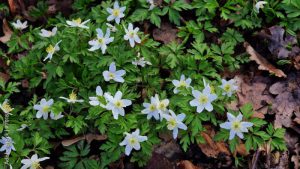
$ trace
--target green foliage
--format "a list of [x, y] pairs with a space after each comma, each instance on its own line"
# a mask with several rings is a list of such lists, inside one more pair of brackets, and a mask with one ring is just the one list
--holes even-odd
[[[10, 160], [14, 168], [20, 168], [20, 161], [34, 153], [44, 156], [56, 151], [50, 142], [63, 140], [67, 136], [84, 135], [88, 133], [107, 135], [107, 140], [99, 142], [97, 149], [91, 151], [91, 145], [82, 141], [75, 145], [67, 146], [62, 154], [58, 153], [61, 168], [105, 168], [110, 164], [118, 160], [124, 154], [125, 148], [119, 144], [125, 137], [124, 133], [130, 133], [138, 128], [143, 136], [147, 136], [149, 140], [142, 142], [140, 151], [133, 150], [129, 159], [140, 167], [146, 165], [151, 156], [154, 147], [161, 142], [160, 133], [170, 134], [166, 120], [147, 119], [145, 114], [141, 113], [144, 108], [142, 104], [150, 102], [150, 97], [158, 94], [160, 99], [169, 99], [168, 109], [174, 110], [176, 115], [183, 113], [187, 116], [182, 121], [187, 126], [187, 130], [179, 129], [178, 140], [184, 151], [188, 151], [190, 144], [206, 143], [200, 133], [205, 131], [205, 124], [211, 124], [216, 130], [215, 141], [224, 141], [229, 144], [229, 148], [233, 152], [240, 143], [244, 143], [248, 152], [269, 144], [272, 150], [285, 150], [284, 136], [285, 130], [280, 128], [275, 129], [263, 119], [253, 118], [253, 110], [250, 104], [243, 105], [238, 112], [227, 110], [235, 115], [241, 112], [245, 120], [254, 124], [245, 134], [243, 139], [236, 138], [229, 140], [229, 131], [224, 129], [218, 129], [221, 123], [225, 121], [226, 110], [225, 105], [236, 98], [222, 95], [224, 91], [220, 88], [223, 70], [230, 71], [237, 70], [241, 64], [245, 63], [249, 60], [240, 49], [245, 39], [243, 33], [251, 33], [276, 21], [286, 28], [289, 33], [295, 34], [300, 27], [299, 13], [300, 5], [298, 0], [283, 0], [281, 4], [275, 0], [270, 0], [266, 6], [258, 12], [254, 8], [253, 1], [238, 0], [232, 1], [202, 0], [195, 0], [188, 4], [185, 0], [170, 1], [166, 0], [154, 5], [154, 9], [149, 9], [150, 4], [144, 0], [135, 1], [131, 0], [120, 1], [120, 6], [126, 6], [125, 16], [118, 25], [114, 21], [108, 22], [115, 27], [116, 31], [106, 24], [108, 15], [107, 8], [113, 6], [113, 1], [75, 0], [71, 8], [75, 11], [66, 19], [60, 14], [48, 19], [44, 29], [50, 30], [54, 27], [58, 28], [57, 35], [47, 38], [38, 35], [42, 29], [30, 26], [23, 31], [15, 30], [10, 40], [7, 44], [7, 51], [0, 50], [0, 54], [8, 64], [11, 78], [8, 82], [0, 81], [0, 102], [9, 99], [15, 109], [10, 117], [10, 135], [15, 142], [16, 152], [12, 152]], [[102, 106], [93, 106], [89, 105], [90, 97], [96, 96], [95, 89], [100, 85], [104, 93], [114, 94], [121, 90], [124, 98], [131, 100], [133, 104], [125, 108], [125, 115], [114, 119], [111, 111]], [[202, 91], [205, 87], [203, 79], [210, 85], [212, 93], [216, 94], [219, 98], [212, 103], [213, 111], [196, 112], [196, 108], [190, 105], [190, 101], [194, 98], [193, 90]], [[90, 51], [89, 41], [96, 38], [96, 28], [104, 30], [111, 28], [110, 36], [115, 39], [107, 45], [107, 49], [104, 54], [100, 50]], [[63, 115], [62, 119], [37, 119], [34, 107], [43, 98], [54, 99], [54, 103], [49, 110], [55, 115]], [[165, 39], [170, 37], [176, 40], [166, 44], [153, 40], [152, 30], [162, 27], [161, 22], [170, 22], [173, 29], [178, 30], [177, 36], [168, 34], [169, 30], [160, 30]], [[124, 83], [109, 82], [104, 80], [103, 74], [114, 61], [118, 70], [125, 69]], [[142, 43], [136, 43], [134, 47], [130, 46], [128, 41], [124, 40], [125, 30], [129, 23], [133, 23], [134, 27], [139, 27], [139, 35]], [[30, 16], [37, 19], [44, 17], [49, 5], [43, 1], [39, 1], [29, 12]], [[187, 88], [181, 85], [179, 93], [174, 94], [173, 80], [179, 80], [182, 74], [191, 79], [191, 87]], [[89, 29], [66, 26], [66, 20], [78, 19], [84, 21], [90, 19], [87, 25]], [[46, 50], [49, 45], [53, 46], [61, 40], [60, 49], [54, 53], [52, 59], [44, 61], [47, 54]], [[14, 100], [13, 94], [20, 92], [20, 81], [26, 79], [29, 83], [28, 88], [22, 90], [22, 101]], [[77, 98], [85, 101], [81, 103], [70, 103], [60, 97], [68, 97], [71, 92], [77, 93]], [[142, 57], [150, 63], [144, 67], [131, 64]], [[104, 96], [97, 96], [97, 100], [104, 104], [108, 103]], [[237, 157], [235, 162], [238, 166], [244, 161], [241, 157]], [[0, 11], [8, 11], [8, 7], [0, 3]], [[29, 125], [21, 132], [16, 130], [23, 124]], [[288, 63], [283, 60], [277, 63], [283, 65]], [[4, 122], [4, 117], [0, 115], [0, 123]], [[0, 125], [0, 132], [3, 133], [3, 125]], [[15, 55], [19, 59], [10, 59]]]
[[84, 141], [80, 141], [78, 144], [65, 147], [66, 149], [67, 150], [63, 152], [63, 156], [62, 156], [59, 158], [61, 162], [59, 165], [59, 167], [67, 169], [81, 169], [98, 168], [100, 167], [100, 163], [97, 161], [93, 159], [89, 159], [88, 156], [88, 155], [90, 152], [90, 148], [89, 144], [84, 143]]

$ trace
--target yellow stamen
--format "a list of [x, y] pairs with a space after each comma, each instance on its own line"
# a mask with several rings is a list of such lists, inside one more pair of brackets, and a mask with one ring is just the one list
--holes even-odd
[[72, 91], [69, 95], [69, 99], [75, 101], [73, 100], [77, 100], [77, 94]]
[[118, 9], [113, 9], [112, 13], [114, 17], [115, 16], [116, 17], [120, 15], [120, 10]]
[[2, 105], [2, 109], [7, 113], [11, 112], [13, 110], [9, 104], [10, 103], [4, 102]]
[[35, 169], [40, 169], [41, 167], [39, 162], [38, 161], [34, 161], [32, 164], [32, 168]]
[[49, 53], [54, 53], [55, 52], [55, 48], [51, 45], [50, 45], [46, 48], [46, 52]]
[[224, 85], [224, 89], [226, 92], [230, 92], [231, 90], [231, 85], [230, 84], [226, 84]]
[[241, 127], [241, 122], [237, 121], [235, 121], [231, 124], [233, 125], [231, 126], [233, 130], [239, 130]]
[[201, 95], [199, 98], [199, 102], [202, 104], [206, 104], [208, 101], [208, 97], [204, 95]]
[[150, 111], [155, 111], [156, 108], [155, 105], [151, 104], [149, 107]]
[[187, 85], [188, 84], [184, 81], [180, 81], [179, 83], [179, 87], [186, 87]]
[[76, 18], [78, 19], [72, 20], [72, 21], [78, 24], [81, 24], [81, 20], [82, 22], [81, 18]]
[[102, 44], [104, 43], [104, 39], [103, 38], [99, 38], [98, 41], [101, 45]]
[[51, 107], [48, 106], [44, 106], [42, 109], [43, 112], [49, 112], [49, 108]]
[[134, 145], [139, 141], [135, 138], [131, 138], [129, 139], [129, 143], [132, 147]]
[[160, 108], [161, 110], [166, 108], [166, 105], [164, 103], [160, 102], [158, 106], [159, 110]]
[[168, 124], [171, 128], [175, 128], [177, 124], [176, 120], [173, 118], [172, 118], [167, 122]]
[[109, 77], [110, 79], [114, 79], [115, 78], [115, 74], [113, 73], [109, 73]]
[[115, 102], [115, 106], [119, 108], [123, 107], [123, 103], [119, 100]]

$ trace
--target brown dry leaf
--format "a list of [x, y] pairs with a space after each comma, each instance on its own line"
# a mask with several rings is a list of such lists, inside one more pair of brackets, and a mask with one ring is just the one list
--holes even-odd
[[258, 69], [261, 70], [266, 70], [273, 74], [274, 74], [278, 77], [286, 77], [285, 73], [282, 70], [278, 69], [271, 64], [263, 57], [258, 53], [255, 50], [248, 42], [244, 42], [244, 46], [247, 52], [250, 56], [250, 60], [252, 60], [256, 62], [259, 66]]
[[215, 142], [212, 138], [214, 137], [215, 133], [215, 132], [211, 126], [205, 126], [205, 127], [207, 130], [206, 131], [201, 133], [202, 137], [205, 139], [206, 143], [202, 144], [201, 143], [199, 144], [198, 145], [204, 154], [209, 157], [217, 158], [220, 153], [225, 153], [226, 155], [230, 155], [230, 153], [225, 143], [223, 142]]
[[162, 42], [165, 44], [169, 43], [176, 40], [177, 38], [177, 31], [178, 31], [177, 29], [173, 29], [171, 24], [167, 23], [162, 23], [161, 26], [161, 28], [157, 28], [153, 30], [153, 36], [154, 40]]
[[273, 98], [267, 90], [268, 82], [270, 82], [271, 81], [269, 77], [256, 76], [252, 79], [251, 79], [247, 76], [238, 75], [234, 78], [239, 82], [238, 85], [239, 89], [241, 89], [237, 92], [239, 103], [239, 107], [247, 103], [251, 103], [253, 106], [254, 111], [260, 114], [266, 114], [268, 111], [268, 106], [272, 104], [273, 100]]
[[241, 155], [243, 156], [247, 156], [249, 154], [246, 150], [245, 144], [239, 144], [236, 148], [236, 152]]
[[293, 121], [300, 125], [300, 118], [298, 117], [296, 117]]
[[64, 140], [61, 142], [63, 146], [69, 146], [78, 142], [78, 141], [85, 140], [83, 139], [87, 140], [88, 143], [90, 143], [94, 140], [100, 141], [102, 140], [106, 140], [107, 138], [107, 136], [106, 135], [102, 135], [94, 134], [89, 133], [89, 134], [83, 136], [77, 137], [72, 139]]
[[144, 168], [149, 169], [175, 169], [175, 167], [176, 167], [174, 163], [173, 163], [167, 158], [163, 155], [153, 152], [151, 159], [149, 160], [147, 166]]
[[300, 162], [300, 157], [296, 155], [293, 155], [291, 158], [291, 160], [294, 164], [294, 169], [299, 169], [300, 168], [300, 164], [299, 160]]
[[282, 125], [286, 127], [291, 127], [293, 122], [292, 120], [292, 116], [300, 112], [300, 79], [299, 77], [300, 73], [295, 72], [288, 75], [288, 77], [286, 81], [278, 82], [274, 84], [270, 87], [270, 92], [275, 95], [277, 95], [272, 105], [272, 109], [275, 114], [276, 112], [275, 121], [275, 127], [281, 127]]
[[300, 70], [300, 55], [296, 56], [295, 58], [293, 58], [292, 62], [294, 66], [297, 70]]
[[13, 32], [10, 28], [6, 19], [4, 17], [3, 22], [3, 27], [2, 25], [4, 36], [0, 37], [0, 42], [5, 43], [9, 41]]
[[18, 4], [17, 6], [16, 0], [8, 0], [9, 8], [12, 15], [15, 15], [17, 10], [16, 11]]
[[204, 169], [201, 167], [195, 166], [193, 163], [187, 160], [182, 160], [184, 161], [179, 161], [181, 162], [177, 163], [177, 165], [179, 169]]
[[2, 80], [6, 83], [10, 78], [10, 76], [8, 74], [0, 72], [0, 80]]

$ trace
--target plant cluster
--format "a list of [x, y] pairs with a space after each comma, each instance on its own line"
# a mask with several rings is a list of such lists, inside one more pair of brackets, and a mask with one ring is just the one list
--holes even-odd
[[[90, 144], [82, 142], [64, 148], [63, 153], [58, 154], [61, 168], [105, 168], [109, 164], [117, 160], [124, 154], [130, 156], [130, 161], [135, 162], [140, 166], [144, 166], [151, 156], [154, 146], [162, 142], [159, 133], [170, 133], [182, 146], [183, 150], [187, 151], [190, 145], [206, 142], [200, 133], [206, 130], [202, 124], [209, 124], [218, 130], [214, 140], [228, 142], [232, 153], [241, 142], [245, 144], [247, 151], [255, 150], [267, 143], [274, 150], [285, 150], [284, 129], [275, 128], [264, 120], [253, 116], [252, 106], [248, 104], [241, 107], [239, 111], [228, 110], [225, 105], [235, 100], [235, 93], [238, 88], [235, 79], [222, 79], [220, 72], [224, 70], [234, 70], [247, 60], [243, 53], [237, 52], [236, 48], [245, 39], [239, 31], [262, 27], [263, 24], [269, 24], [275, 19], [291, 33], [300, 29], [299, 15], [300, 5], [298, 0], [285, 0], [281, 3], [274, 0], [259, 4], [243, 0], [228, 1], [222, 4], [215, 0], [195, 0], [189, 4], [182, 0], [175, 1], [165, 0], [157, 5], [153, 0], [139, 1], [128, 0], [119, 2], [103, 1], [92, 8], [87, 5], [95, 0], [76, 0], [72, 6], [77, 12], [71, 15], [69, 21], [60, 15], [49, 19], [45, 29], [37, 28], [24, 21], [17, 20], [13, 25], [14, 33], [7, 45], [8, 53], [0, 52], [10, 65], [12, 81], [0, 83], [1, 91], [0, 100], [2, 112], [10, 114], [8, 137], [2, 137], [2, 147], [0, 151], [5, 151], [10, 157], [10, 164], [15, 168], [38, 168], [41, 161], [48, 160], [54, 148], [53, 143], [72, 136], [93, 133], [107, 135], [107, 140], [100, 145], [97, 156], [99, 160], [91, 158]], [[142, 26], [142, 22], [148, 22], [159, 28], [164, 19], [179, 27], [178, 36], [182, 41], [162, 44], [152, 39]], [[25, 98], [27, 104], [19, 105], [13, 98], [14, 94], [20, 91], [20, 83], [16, 82], [26, 79], [29, 83], [28, 89], [24, 92], [31, 98]], [[223, 31], [212, 21], [217, 18], [226, 20], [229, 27]], [[185, 12], [194, 12], [196, 19], [187, 20], [183, 18]], [[216, 41], [210, 41], [207, 35], [218, 34], [220, 38]], [[10, 54], [19, 54], [20, 58], [15, 61], [9, 59]], [[236, 156], [236, 165], [241, 165], [240, 158]], [[267, 17], [264, 21], [260, 16], [261, 12]], [[0, 132], [4, 133], [4, 126], [0, 124]], [[5, 120], [0, 115], [0, 122]], [[36, 16], [40, 13], [34, 9]]]

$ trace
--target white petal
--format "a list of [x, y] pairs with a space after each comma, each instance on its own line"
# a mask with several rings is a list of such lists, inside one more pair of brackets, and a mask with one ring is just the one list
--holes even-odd
[[125, 152], [126, 155], [129, 156], [132, 150], [132, 147], [130, 145], [126, 145]]
[[211, 103], [208, 103], [205, 105], [205, 109], [210, 112], [213, 110], [213, 107]]
[[113, 15], [109, 15], [107, 19], [107, 21], [111, 21], [115, 19], [115, 16]]
[[200, 105], [198, 106], [197, 107], [197, 112], [200, 113], [204, 110], [204, 106]]
[[176, 139], [178, 134], [178, 128], [175, 127], [173, 130], [173, 138]]
[[230, 130], [230, 135], [229, 140], [232, 140], [234, 137], [236, 133], [234, 130]]
[[232, 113], [227, 112], [227, 117], [229, 121], [233, 121], [237, 118], [231, 114]]
[[243, 133], [241, 132], [236, 132], [236, 135], [242, 139], [244, 138]]
[[231, 129], [231, 122], [225, 122], [221, 124], [220, 123], [220, 127], [226, 129]]
[[96, 95], [99, 96], [103, 96], [103, 91], [101, 87], [99, 86], [97, 86], [96, 89]]

